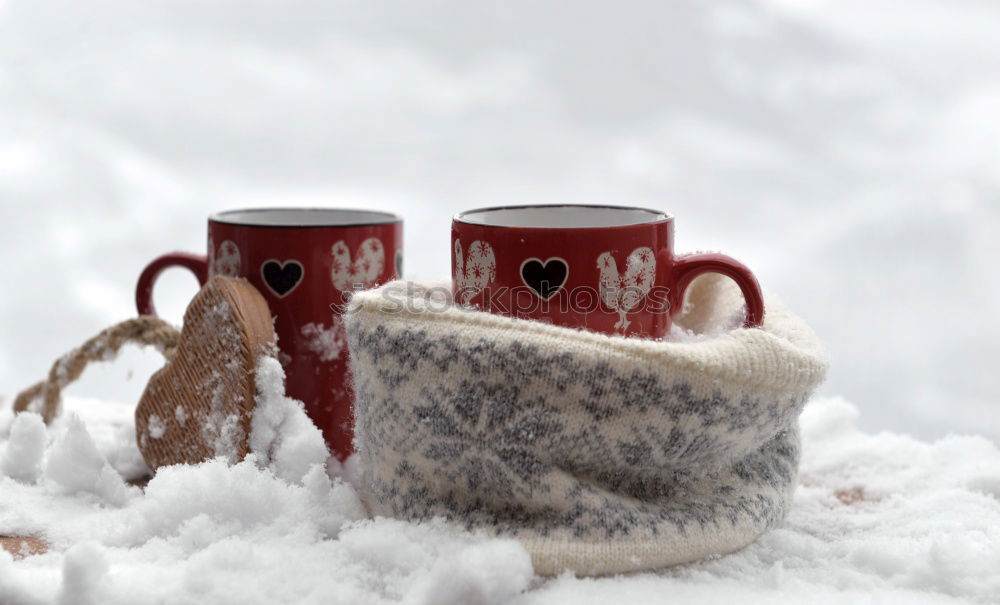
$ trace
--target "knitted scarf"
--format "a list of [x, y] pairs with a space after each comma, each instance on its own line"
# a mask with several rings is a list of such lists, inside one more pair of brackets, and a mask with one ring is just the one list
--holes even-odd
[[537, 574], [554, 574], [566, 570], [595, 575], [654, 569], [739, 550], [782, 521], [794, 489], [799, 453], [797, 418], [810, 393], [824, 378], [828, 363], [814, 332], [772, 296], [766, 296], [767, 315], [762, 329], [741, 329], [742, 298], [730, 281], [707, 275], [691, 285], [684, 312], [675, 321], [674, 338], [661, 341], [605, 335], [498, 316], [452, 305], [442, 289], [399, 281], [354, 295], [345, 317], [356, 398], [355, 443], [368, 504], [374, 514], [417, 520], [440, 516], [466, 527], [520, 540], [531, 554]]

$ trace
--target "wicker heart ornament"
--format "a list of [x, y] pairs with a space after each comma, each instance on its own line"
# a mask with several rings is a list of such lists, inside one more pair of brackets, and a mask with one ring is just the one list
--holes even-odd
[[255, 373], [260, 355], [273, 354], [275, 338], [271, 315], [266, 302], [259, 292], [245, 279], [217, 276], [210, 280], [188, 306], [176, 351], [168, 363], [150, 378], [135, 413], [138, 447], [150, 468], [181, 463], [195, 463], [221, 456], [233, 461], [242, 459], [248, 453], [248, 440], [256, 394]]

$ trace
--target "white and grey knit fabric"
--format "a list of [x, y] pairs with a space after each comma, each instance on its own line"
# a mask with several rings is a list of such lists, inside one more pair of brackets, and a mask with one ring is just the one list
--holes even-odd
[[654, 569], [739, 550], [783, 519], [794, 489], [799, 453], [797, 418], [810, 393], [823, 380], [828, 363], [813, 330], [768, 295], [763, 329], [726, 329], [740, 324], [742, 298], [728, 280], [706, 275], [691, 286], [685, 311], [675, 323], [690, 332], [674, 342], [615, 337], [477, 312], [446, 304], [424, 286], [400, 281], [354, 295], [345, 318], [356, 397], [356, 447], [371, 513], [419, 521], [439, 516], [469, 528], [517, 538], [530, 551], [537, 574], [555, 574], [567, 569], [595, 575]]

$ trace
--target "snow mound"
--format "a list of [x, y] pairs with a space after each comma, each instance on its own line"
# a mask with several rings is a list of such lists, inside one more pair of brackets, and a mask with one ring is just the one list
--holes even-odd
[[47, 432], [44, 422], [39, 414], [30, 412], [17, 415], [12, 424], [9, 439], [3, 456], [0, 460], [0, 471], [9, 477], [28, 483], [33, 483], [40, 477], [42, 469], [42, 461], [47, 439]]
[[260, 538], [276, 538], [290, 532], [297, 532], [311, 540], [336, 536], [343, 524], [363, 518], [363, 510], [354, 492], [339, 480], [332, 482], [319, 465], [306, 475], [306, 486], [292, 485], [277, 477], [269, 469], [261, 469], [251, 455], [247, 460], [231, 466], [220, 458], [194, 466], [173, 466], [160, 469], [146, 487], [145, 496], [122, 515], [122, 523], [109, 529], [109, 542], [121, 546], [141, 546], [156, 538], [175, 537], [184, 552], [191, 554], [217, 542], [251, 533]]
[[63, 582], [59, 592], [57, 602], [61, 605], [99, 605], [104, 602], [106, 590], [106, 577], [109, 570], [109, 566], [102, 549], [99, 545], [93, 542], [83, 542], [72, 547], [67, 551], [63, 561]]
[[[88, 409], [101, 421], [100, 406], [67, 405], [83, 417], [68, 417], [47, 451], [42, 473], [35, 482], [0, 477], [0, 535], [39, 535], [52, 546], [51, 552], [18, 560], [0, 550], [0, 603], [74, 603], [141, 604], [165, 602], [232, 603], [403, 603], [408, 604], [659, 603], [667, 594], [674, 603], [699, 603], [726, 599], [740, 602], [795, 603], [891, 602], [924, 603], [995, 602], [1000, 585], [1000, 450], [984, 438], [953, 436], [931, 443], [889, 433], [869, 434], [856, 429], [857, 409], [839, 398], [811, 402], [802, 416], [804, 448], [799, 490], [785, 524], [737, 554], [659, 573], [595, 579], [564, 576], [549, 579], [534, 577], [528, 555], [517, 542], [484, 537], [437, 522], [417, 524], [388, 519], [368, 519], [353, 487], [315, 463], [305, 469], [266, 465], [256, 453], [234, 466], [222, 460], [161, 469], [144, 490], [114, 504], [102, 496], [101, 476], [114, 472], [96, 447], [84, 420]], [[39, 434], [32, 420], [19, 420], [1, 444], [4, 460], [20, 457], [10, 449], [15, 440], [38, 442]], [[282, 438], [262, 439], [273, 461]], [[287, 417], [276, 412], [267, 426], [282, 426]], [[261, 390], [261, 397], [274, 404], [276, 391]]]
[[300, 481], [314, 465], [326, 463], [328, 452], [321, 432], [308, 417], [301, 402], [285, 396], [284, 371], [277, 359], [270, 357], [260, 357], [256, 371], [257, 395], [252, 422], [249, 446], [251, 451], [262, 465], [268, 466], [280, 477], [290, 481]]
[[114, 470], [98, 450], [82, 421], [76, 414], [70, 414], [68, 428], [57, 437], [47, 454], [45, 470], [46, 477], [68, 494], [87, 492], [93, 493], [109, 504], [122, 505], [130, 498], [139, 495], [139, 489], [128, 487], [119, 473]]

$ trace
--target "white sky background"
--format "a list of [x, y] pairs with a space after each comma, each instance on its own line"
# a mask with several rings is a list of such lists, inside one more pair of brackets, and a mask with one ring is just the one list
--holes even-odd
[[[619, 202], [661, 207], [677, 215], [678, 251], [722, 249], [749, 264], [763, 283], [808, 319], [828, 344], [835, 364], [823, 392], [844, 395], [862, 408], [862, 426], [909, 432], [925, 437], [969, 431], [1000, 439], [1000, 6], [990, 0], [939, 2], [907, 0], [594, 2], [215, 1], [0, 0], [0, 326], [0, 392], [9, 396], [45, 374], [53, 358], [105, 327], [132, 315], [134, 279], [150, 258], [173, 249], [204, 250], [206, 214], [226, 208], [274, 204], [368, 206], [405, 214], [408, 278], [441, 277], [449, 273], [449, 217], [458, 210], [500, 202]], [[134, 401], [159, 357], [132, 352], [114, 366], [94, 369], [71, 392]], [[156, 300], [169, 319], [178, 320], [196, 284], [178, 269], [163, 278]]]

